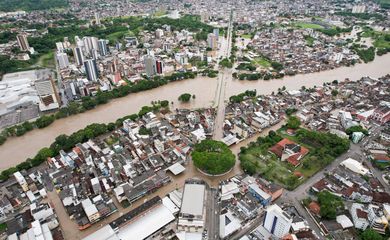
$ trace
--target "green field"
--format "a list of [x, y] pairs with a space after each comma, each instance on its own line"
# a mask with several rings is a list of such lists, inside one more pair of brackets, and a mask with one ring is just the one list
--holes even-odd
[[252, 64], [266, 68], [272, 67], [271, 66], [271, 62], [267, 59], [263, 57], [258, 57], [260, 58], [255, 58], [252, 62]]
[[[332, 162], [337, 157], [348, 150], [349, 146], [349, 140], [341, 139], [334, 135], [327, 133], [314, 132], [303, 129], [297, 129], [296, 136], [286, 135], [285, 128], [281, 128], [277, 133], [260, 138], [255, 142], [250, 143], [248, 147], [241, 150], [240, 155], [241, 166], [247, 173], [252, 174], [256, 173], [268, 180], [276, 183], [290, 190], [294, 189], [307, 179], [309, 178]], [[305, 157], [300, 160], [300, 165], [296, 168], [288, 162], [283, 162], [275, 155], [269, 152], [268, 149], [284, 138], [287, 138], [308, 149], [309, 153]], [[294, 172], [302, 175], [301, 179], [295, 176]]]
[[167, 14], [167, 11], [163, 10], [158, 10], [160, 11], [156, 11], [154, 14], [154, 17], [161, 17]]
[[115, 42], [121, 39], [126, 36], [134, 36], [134, 33], [128, 30], [124, 30], [126, 31], [121, 31], [112, 33], [108, 35], [107, 35], [106, 39], [109, 40], [110, 44]]
[[54, 52], [49, 52], [49, 53], [42, 55], [38, 60], [37, 65], [41, 67], [48, 68], [55, 68]]
[[250, 39], [253, 37], [249, 34], [244, 34], [240, 36], [241, 38]]
[[293, 24], [295, 27], [307, 29], [321, 29], [324, 27], [318, 24], [310, 23], [301, 22], [297, 22]]

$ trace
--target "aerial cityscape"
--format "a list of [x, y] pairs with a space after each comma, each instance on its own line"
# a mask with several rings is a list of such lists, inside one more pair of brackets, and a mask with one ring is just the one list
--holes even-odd
[[0, 0], [0, 240], [272, 240], [276, 239], [289, 240], [384, 240], [390, 238], [390, 0], [380, 0], [63, 0]]

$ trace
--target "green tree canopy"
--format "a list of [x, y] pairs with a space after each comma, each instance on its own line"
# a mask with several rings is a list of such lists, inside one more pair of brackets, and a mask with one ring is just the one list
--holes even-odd
[[298, 129], [301, 123], [299, 119], [295, 116], [290, 116], [287, 123], [287, 127], [293, 129]]
[[192, 158], [195, 166], [202, 171], [212, 175], [216, 175], [224, 173], [230, 170], [234, 166], [235, 162], [235, 156], [225, 143], [219, 141], [211, 140], [203, 140], [203, 141], [195, 145], [194, 150], [192, 153]]
[[321, 207], [320, 212], [320, 214], [322, 218], [331, 219], [335, 219], [337, 215], [337, 211], [341, 209], [344, 206], [342, 201], [340, 197], [334, 195], [328, 191], [323, 191], [318, 194], [318, 201]]

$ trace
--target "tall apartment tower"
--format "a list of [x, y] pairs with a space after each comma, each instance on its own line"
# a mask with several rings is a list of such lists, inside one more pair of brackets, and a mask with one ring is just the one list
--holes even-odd
[[96, 12], [94, 15], [95, 17], [95, 23], [96, 25], [100, 25], [101, 23], [99, 13]]
[[160, 60], [156, 60], [155, 63], [155, 69], [156, 67], [155, 72], [158, 74], [162, 74], [163, 72], [164, 65], [162, 61]]
[[81, 48], [80, 47], [77, 47], [73, 48], [73, 53], [75, 60], [76, 64], [80, 66], [83, 65], [84, 61], [85, 61], [83, 53]]
[[97, 64], [95, 59], [89, 59], [84, 62], [85, 72], [88, 80], [96, 82], [98, 79], [98, 71]]
[[60, 52], [56, 54], [56, 58], [58, 63], [58, 65], [60, 69], [64, 69], [68, 67], [69, 66], [69, 62], [67, 54], [62, 52]]
[[21, 51], [28, 51], [30, 48], [27, 38], [27, 35], [23, 33], [21, 33], [16, 36], [19, 47]]
[[155, 67], [156, 61], [154, 57], [150, 55], [146, 55], [144, 58], [145, 71], [147, 76], [150, 77], [156, 74], [156, 65]]
[[217, 49], [217, 38], [215, 34], [213, 33], [209, 33], [207, 37], [207, 39], [208, 47], [214, 50]]
[[287, 234], [288, 234], [293, 220], [291, 216], [281, 209], [278, 205], [274, 204], [275, 205], [272, 205], [267, 208], [264, 220], [263, 227], [269, 231], [272, 234], [279, 238], [281, 238]]
[[107, 40], [101, 39], [99, 40], [98, 41], [99, 54], [102, 56], [106, 56], [108, 53]]

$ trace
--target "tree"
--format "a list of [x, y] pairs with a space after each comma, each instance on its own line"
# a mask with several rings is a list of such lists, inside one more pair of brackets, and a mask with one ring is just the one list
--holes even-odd
[[287, 127], [291, 129], [298, 129], [301, 123], [299, 119], [295, 116], [290, 116], [287, 123]]
[[370, 228], [368, 228], [360, 234], [360, 239], [363, 240], [382, 240], [384, 239], [379, 233], [374, 230]]
[[235, 156], [225, 143], [219, 141], [211, 140], [204, 140], [194, 146], [194, 150], [191, 155], [195, 166], [202, 171], [212, 175], [216, 175], [225, 173], [233, 167], [235, 163]]
[[225, 58], [221, 60], [219, 64], [220, 64], [220, 66], [227, 68], [231, 68], [233, 67], [233, 63], [227, 58]]
[[48, 126], [53, 123], [55, 119], [54, 116], [49, 116], [45, 115], [41, 117], [36, 120], [35, 123], [38, 128], [44, 128]]
[[178, 98], [178, 100], [182, 102], [186, 102], [190, 101], [191, 97], [191, 94], [187, 93], [185, 93], [181, 94]]
[[335, 219], [337, 215], [337, 211], [343, 208], [343, 203], [341, 198], [337, 196], [334, 195], [328, 191], [323, 191], [319, 193], [318, 192], [317, 198], [318, 196], [318, 201], [321, 207], [320, 212], [321, 217], [327, 219]]
[[334, 88], [331, 92], [332, 96], [337, 96], [338, 95], [338, 91], [335, 89]]
[[368, 135], [368, 131], [361, 126], [359, 125], [355, 126], [353, 126], [348, 128], [347, 130], [346, 128], [346, 134], [351, 135], [355, 132], [361, 132], [365, 134], [366, 135]]

